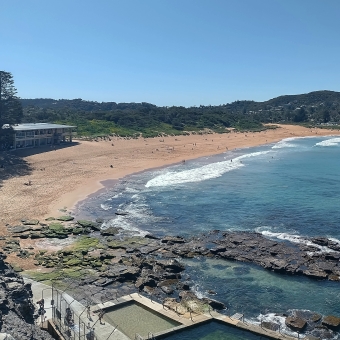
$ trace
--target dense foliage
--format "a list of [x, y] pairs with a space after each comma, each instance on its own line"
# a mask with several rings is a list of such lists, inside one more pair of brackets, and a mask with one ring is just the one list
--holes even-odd
[[121, 135], [137, 135], [141, 133], [145, 136], [154, 136], [162, 133], [169, 134], [179, 134], [185, 131], [195, 131], [202, 130], [207, 128], [219, 132], [226, 132], [228, 128], [235, 128], [239, 130], [260, 130], [264, 128], [263, 123], [292, 123], [335, 124], [340, 122], [340, 92], [318, 91], [306, 94], [282, 96], [264, 102], [246, 101], [238, 101], [228, 104], [216, 106], [203, 106], [186, 108], [181, 106], [161, 107], [144, 102], [138, 103], [93, 102], [80, 99], [69, 100], [39, 99], [25, 99], [21, 100], [24, 110], [24, 122], [59, 122], [78, 126], [78, 134], [83, 135], [95, 135], [115, 133]]
[[12, 74], [4, 71], [0, 71], [0, 150], [8, 148], [12, 141], [13, 131], [10, 125], [16, 124], [20, 122], [23, 115], [23, 112], [21, 103], [16, 95], [17, 91], [14, 86], [14, 82]]

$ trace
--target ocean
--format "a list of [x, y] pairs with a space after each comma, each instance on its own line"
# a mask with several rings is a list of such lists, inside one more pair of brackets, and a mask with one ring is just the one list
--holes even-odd
[[[324, 236], [340, 243], [340, 137], [329, 137], [291, 138], [272, 144], [251, 148], [234, 150], [210, 157], [206, 157], [171, 166], [130, 175], [78, 205], [76, 214], [85, 218], [102, 218], [106, 221], [102, 227], [114, 226], [123, 228], [127, 234], [142, 235], [149, 233], [159, 236], [168, 235], [197, 236], [210, 230], [243, 230], [260, 232], [267, 237], [283, 241], [287, 240], [298, 243], [308, 243], [308, 237]], [[271, 319], [276, 318], [275, 313], [285, 313], [292, 309], [310, 310], [326, 315], [331, 314], [340, 316], [340, 282], [320, 281], [299, 276], [284, 275], [268, 271], [252, 264], [216, 259], [191, 259], [185, 261], [193, 288], [199, 296], [208, 296], [228, 304], [230, 313], [243, 312], [248, 319], [257, 322], [263, 317]], [[218, 294], [211, 296], [207, 295], [209, 290], [213, 290]], [[128, 215], [115, 215], [115, 212], [124, 212]], [[319, 251], [330, 251], [321, 247]]]

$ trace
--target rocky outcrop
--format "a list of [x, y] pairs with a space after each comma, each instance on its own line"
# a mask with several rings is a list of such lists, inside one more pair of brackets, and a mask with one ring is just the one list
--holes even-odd
[[46, 340], [53, 339], [49, 334], [42, 330], [34, 324], [35, 307], [32, 302], [32, 293], [30, 284], [25, 284], [21, 276], [18, 275], [10, 266], [5, 263], [3, 254], [0, 254], [0, 332], [10, 334], [15, 340], [29, 340], [33, 339], [38, 340]]
[[295, 331], [303, 331], [307, 324], [307, 322], [306, 320], [299, 317], [295, 317], [291, 316], [292, 317], [287, 317], [285, 320], [285, 324], [290, 328]]
[[89, 228], [95, 231], [100, 231], [101, 229], [101, 225], [100, 223], [86, 220], [78, 220], [77, 223], [81, 226], [85, 228]]
[[322, 321], [322, 325], [323, 325], [330, 329], [335, 330], [339, 330], [340, 328], [340, 318], [332, 315], [328, 316], [326, 316]]
[[[333, 241], [325, 238], [315, 238], [310, 240], [316, 245], [309, 245], [286, 242], [280, 242], [269, 239], [260, 234], [251, 232], [228, 232], [222, 233], [215, 231], [207, 235], [180, 243], [167, 244], [169, 252], [182, 257], [211, 256], [245, 262], [251, 262], [261, 266], [266, 269], [278, 272], [297, 275], [303, 275], [317, 279], [328, 279], [334, 281], [340, 281], [340, 252], [336, 250], [340, 245]], [[318, 246], [328, 247], [328, 252], [320, 252]], [[217, 245], [214, 247], [206, 248], [206, 244], [212, 243]]]

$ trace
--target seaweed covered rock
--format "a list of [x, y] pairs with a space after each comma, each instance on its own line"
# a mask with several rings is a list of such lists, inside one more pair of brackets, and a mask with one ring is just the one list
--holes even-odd
[[101, 224], [93, 221], [85, 220], [77, 220], [77, 223], [81, 226], [85, 228], [90, 228], [95, 231], [100, 231], [101, 229]]
[[69, 215], [63, 215], [65, 216], [61, 216], [56, 218], [57, 220], [66, 222], [74, 220], [74, 217]]

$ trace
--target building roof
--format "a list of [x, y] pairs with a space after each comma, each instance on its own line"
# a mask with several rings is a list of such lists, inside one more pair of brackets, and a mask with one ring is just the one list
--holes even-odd
[[66, 128], [75, 128], [76, 126], [65, 125], [48, 123], [25, 123], [21, 124], [17, 124], [12, 126], [15, 131], [35, 130], [43, 129], [47, 129]]

